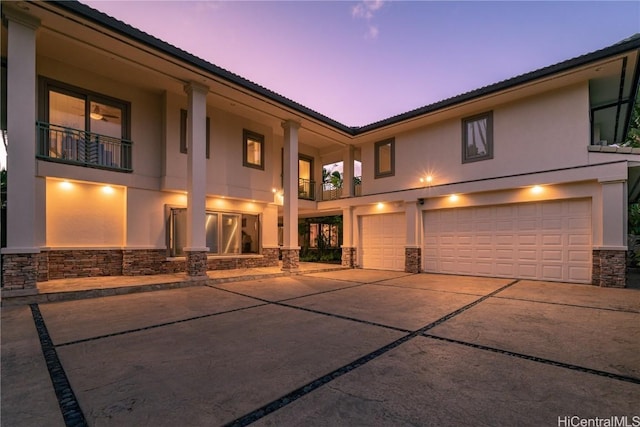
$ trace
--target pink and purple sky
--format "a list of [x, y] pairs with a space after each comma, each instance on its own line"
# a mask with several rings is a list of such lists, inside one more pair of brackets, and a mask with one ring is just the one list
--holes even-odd
[[361, 126], [493, 83], [608, 46], [640, 31], [640, 1], [537, 1], [533, 2], [377, 1], [127, 1], [80, 0], [86, 4], [349, 126]]

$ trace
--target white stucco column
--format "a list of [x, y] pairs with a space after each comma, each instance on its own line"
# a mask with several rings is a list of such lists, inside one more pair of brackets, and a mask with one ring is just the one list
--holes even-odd
[[187, 252], [187, 273], [192, 276], [200, 276], [206, 274], [206, 254], [209, 250], [206, 246], [205, 224], [206, 216], [206, 184], [207, 180], [206, 167], [206, 99], [208, 92], [208, 87], [195, 82], [191, 82], [183, 87], [188, 97], [187, 130], [187, 231], [185, 252]]
[[39, 20], [11, 6], [9, 2], [3, 2], [3, 14], [8, 21], [7, 42], [7, 88], [7, 130], [8, 145], [7, 160], [7, 247], [2, 250], [2, 295], [14, 293], [25, 295], [37, 293], [38, 259], [40, 250], [38, 246], [38, 227], [36, 211], [36, 197], [37, 193], [36, 178], [36, 135], [37, 103], [36, 92], [37, 84], [36, 61], [36, 33], [40, 24]]
[[602, 216], [602, 247], [606, 249], [622, 250], [626, 250], [627, 246], [627, 184], [626, 180], [615, 180], [613, 181], [601, 181], [602, 197], [602, 205], [603, 209]]
[[594, 245], [592, 257], [592, 283], [604, 287], [626, 287], [627, 230], [627, 204], [628, 198], [626, 179], [617, 180], [600, 180], [602, 202], [602, 245]]
[[283, 205], [283, 266], [284, 269], [293, 269], [298, 267], [299, 246], [298, 243], [298, 193], [299, 189], [298, 172], [298, 131], [300, 124], [290, 120], [282, 123], [284, 131], [283, 170], [284, 204]]
[[417, 201], [405, 203], [406, 236], [405, 253], [405, 271], [412, 273], [420, 273], [422, 261], [421, 254], [421, 240], [420, 236], [421, 224], [421, 213]]
[[354, 268], [357, 262], [357, 250], [354, 238], [354, 211], [353, 207], [348, 207], [343, 209], [343, 231], [341, 263], [344, 267]]
[[5, 3], [2, 9], [8, 20], [7, 115], [8, 156], [7, 233], [7, 249], [12, 251], [37, 252], [36, 224], [36, 125], [37, 115], [36, 92], [37, 85], [36, 68], [36, 31], [39, 25], [39, 20], [9, 6]]
[[342, 193], [341, 197], [353, 197], [354, 193], [354, 187], [353, 183], [354, 173], [354, 147], [349, 145], [343, 151], [343, 178]]

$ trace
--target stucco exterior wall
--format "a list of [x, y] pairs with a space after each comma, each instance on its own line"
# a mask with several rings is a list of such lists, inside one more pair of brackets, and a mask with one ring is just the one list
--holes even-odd
[[123, 246], [125, 238], [125, 211], [126, 189], [121, 187], [97, 185], [84, 183], [47, 179], [46, 186], [46, 210], [47, 214], [46, 223], [46, 246], [51, 247], [98, 247], [103, 248]]
[[[363, 194], [371, 194], [423, 186], [418, 179], [432, 174], [434, 185], [569, 167], [588, 163], [589, 115], [588, 84], [581, 84], [507, 104], [495, 106], [493, 110], [493, 159], [462, 164], [462, 152], [461, 117], [445, 121], [411, 131], [395, 135], [395, 176], [374, 179], [374, 141], [362, 146], [363, 176]], [[489, 110], [475, 111], [480, 114]]]

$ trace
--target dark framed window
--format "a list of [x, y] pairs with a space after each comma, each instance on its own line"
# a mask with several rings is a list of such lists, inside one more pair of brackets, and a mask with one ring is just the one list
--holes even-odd
[[[181, 109], [180, 112], [180, 152], [185, 154], [188, 153], [187, 140], [187, 122], [188, 114], [187, 110]], [[206, 158], [209, 159], [210, 157], [210, 119], [208, 116], [206, 119]]]
[[466, 163], [489, 159], [493, 159], [493, 117], [492, 112], [485, 113], [462, 119], [462, 163]]
[[[207, 246], [211, 255], [221, 255], [256, 254], [260, 253], [260, 215], [225, 212], [206, 211], [205, 233]], [[167, 223], [167, 240], [170, 256], [185, 256], [184, 247], [186, 246], [187, 214], [186, 208], [169, 208]]]
[[41, 77], [39, 81], [39, 114], [37, 148], [37, 158], [42, 160], [67, 163], [79, 166], [106, 169], [124, 172], [132, 172], [133, 143], [129, 140], [130, 130], [130, 104], [124, 101], [64, 83]]
[[380, 178], [394, 176], [395, 172], [395, 139], [391, 138], [383, 141], [376, 142], [374, 147], [375, 155], [375, 178]]
[[264, 146], [264, 136], [254, 132], [244, 129], [243, 132], [243, 166], [257, 169], [264, 170], [265, 147]]
[[43, 120], [51, 125], [63, 128], [88, 132], [119, 139], [129, 139], [130, 129], [130, 104], [127, 102], [50, 79], [42, 78], [40, 82], [41, 101], [40, 106], [40, 116]]

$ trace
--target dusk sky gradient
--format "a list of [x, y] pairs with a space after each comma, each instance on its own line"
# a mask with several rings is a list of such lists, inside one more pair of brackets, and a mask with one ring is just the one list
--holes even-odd
[[265, 87], [346, 125], [361, 126], [512, 77], [611, 45], [640, 31], [640, 1], [502, 2], [371, 1], [361, 2], [331, 1], [86, 1], [82, 2], [195, 55]]

